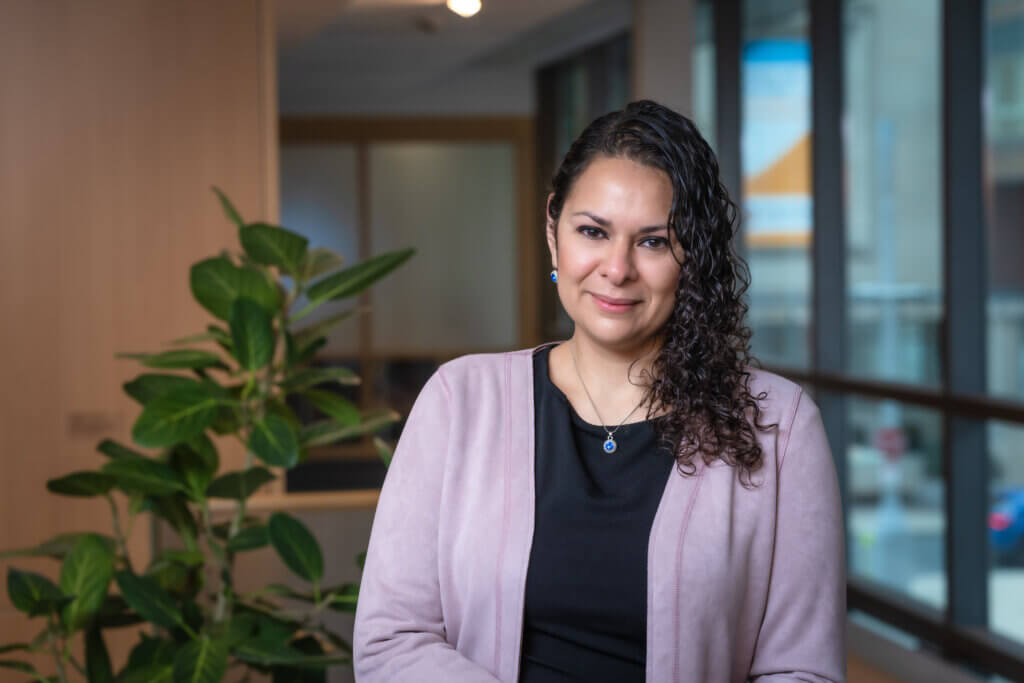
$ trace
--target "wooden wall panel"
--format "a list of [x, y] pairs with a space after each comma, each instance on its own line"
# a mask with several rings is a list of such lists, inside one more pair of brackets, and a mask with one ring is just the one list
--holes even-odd
[[[46, 495], [45, 479], [100, 462], [93, 448], [106, 435], [126, 440], [138, 408], [121, 393], [120, 384], [138, 372], [137, 363], [112, 358], [118, 350], [157, 350], [164, 341], [203, 329], [209, 316], [190, 299], [187, 270], [192, 263], [238, 242], [208, 187], [216, 184], [227, 190], [247, 218], [277, 220], [276, 106], [271, 0], [106, 0], [102, 4], [60, 0], [0, 0], [0, 216], [0, 464], [0, 548], [28, 545], [67, 529], [110, 530], [106, 505]], [[4, 592], [0, 602], [0, 638], [9, 639], [19, 629]], [[148, 546], [144, 524], [133, 537], [141, 553]], [[242, 456], [237, 448], [226, 452], [226, 466]]]

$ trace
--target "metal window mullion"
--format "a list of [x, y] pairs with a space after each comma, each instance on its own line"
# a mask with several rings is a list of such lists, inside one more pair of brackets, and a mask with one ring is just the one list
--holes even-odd
[[[811, 329], [812, 366], [815, 372], [842, 373], [845, 366], [846, 340], [846, 290], [845, 215], [843, 201], [843, 155], [841, 131], [843, 92], [841, 16], [840, 0], [818, 0], [810, 3], [810, 27], [812, 94], [811, 110], [813, 206], [812, 322]], [[819, 391], [816, 397], [835, 460], [844, 507], [844, 513], [848, 513], [848, 479], [846, 449], [846, 397], [839, 392]]]
[[[944, 282], [944, 320], [943, 375], [948, 394], [982, 395], [985, 391], [986, 361], [986, 281], [982, 169], [982, 113], [983, 53], [982, 26], [985, 3], [974, 0], [945, 0], [943, 7], [942, 84], [943, 112]], [[947, 410], [944, 416], [945, 429], [944, 470], [946, 477], [946, 559], [949, 620], [959, 626], [988, 627], [988, 542], [986, 522], [988, 503], [988, 457], [985, 421], [958, 416]]]
[[[741, 160], [740, 156], [742, 76], [741, 71], [742, 35], [742, 0], [719, 0], [713, 4], [713, 28], [715, 59], [715, 87], [716, 153], [720, 167], [720, 175], [730, 195], [738, 204], [742, 202], [741, 191]], [[735, 240], [738, 249], [742, 251], [742, 222]]]

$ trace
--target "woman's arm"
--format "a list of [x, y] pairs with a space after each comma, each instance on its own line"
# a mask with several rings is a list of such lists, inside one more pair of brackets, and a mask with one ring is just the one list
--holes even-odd
[[437, 550], [440, 497], [449, 437], [451, 403], [449, 393], [439, 370], [427, 383], [409, 414], [377, 505], [357, 606], [354, 640], [354, 667], [356, 680], [362, 683], [385, 682], [389, 683], [439, 681], [455, 683], [497, 683], [497, 679], [482, 667], [464, 657], [447, 642], [440, 599]]
[[801, 394], [780, 462], [776, 538], [766, 609], [750, 670], [750, 678], [761, 683], [772, 681], [806, 681], [819, 683], [845, 680], [845, 634], [846, 612], [845, 544], [841, 502], [835, 468], [818, 409], [806, 395]]

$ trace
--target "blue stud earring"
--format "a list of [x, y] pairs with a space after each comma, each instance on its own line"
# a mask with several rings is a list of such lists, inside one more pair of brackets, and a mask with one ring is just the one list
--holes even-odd
[[557, 269], [555, 269], [550, 272], [550, 278], [553, 283], [557, 283], [558, 279]]

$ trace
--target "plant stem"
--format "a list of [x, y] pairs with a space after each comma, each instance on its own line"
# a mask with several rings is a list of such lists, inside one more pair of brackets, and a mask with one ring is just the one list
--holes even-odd
[[110, 505], [112, 517], [112, 522], [116, 540], [124, 557], [125, 565], [129, 570], [133, 570], [126, 542], [126, 538], [121, 527], [119, 510], [113, 497], [108, 493], [106, 497]]
[[88, 678], [88, 674], [84, 667], [77, 661], [71, 653], [70, 650], [69, 644], [65, 643], [65, 657], [79, 673]]
[[56, 662], [58, 680], [62, 683], [67, 683], [68, 679], [64, 664], [62, 653], [59, 644], [58, 639], [55, 635], [55, 625], [52, 615], [49, 619], [49, 633], [47, 638]]
[[[204, 531], [207, 537], [207, 545], [211, 550], [217, 566], [217, 574], [220, 578], [224, 568], [228, 567], [228, 561], [224, 553], [224, 549], [214, 540], [214, 536], [209, 508], [208, 500], [204, 498], [201, 504], [201, 515]], [[223, 578], [221, 578], [222, 584], [221, 588], [218, 592], [214, 615], [214, 623], [221, 622], [227, 615], [227, 593], [226, 588], [223, 584]]]

